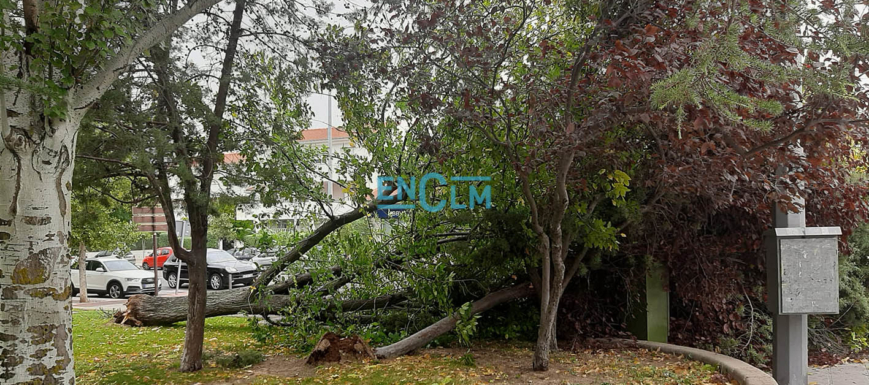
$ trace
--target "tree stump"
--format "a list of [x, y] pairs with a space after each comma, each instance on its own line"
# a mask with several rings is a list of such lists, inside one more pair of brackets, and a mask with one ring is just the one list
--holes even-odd
[[323, 363], [371, 360], [375, 359], [374, 351], [370, 348], [366, 342], [356, 335], [343, 338], [332, 332], [328, 332], [323, 335], [305, 362], [309, 365], [316, 365]]

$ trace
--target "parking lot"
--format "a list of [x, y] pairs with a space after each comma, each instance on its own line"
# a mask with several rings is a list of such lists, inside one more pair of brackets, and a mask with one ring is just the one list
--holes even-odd
[[[92, 310], [97, 309], [114, 312], [114, 311], [125, 310], [126, 299], [114, 299], [106, 297], [101, 297], [95, 294], [88, 294], [88, 303], [81, 303], [78, 295], [72, 297], [71, 299], [74, 309], [88, 309]], [[159, 294], [160, 297], [178, 296], [187, 296], [188, 292], [186, 286], [176, 289], [170, 288], [167, 282], [162, 276], [162, 270], [158, 271], [162, 285]], [[136, 266], [141, 266], [142, 259], [145, 253], [142, 251], [132, 251], [137, 258]]]

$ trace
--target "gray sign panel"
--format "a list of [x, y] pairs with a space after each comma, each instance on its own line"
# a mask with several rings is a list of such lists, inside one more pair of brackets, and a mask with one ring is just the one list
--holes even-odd
[[817, 238], [780, 238], [780, 269], [781, 277], [780, 314], [837, 314], [839, 309], [838, 296], [838, 241], [836, 237], [821, 237]]

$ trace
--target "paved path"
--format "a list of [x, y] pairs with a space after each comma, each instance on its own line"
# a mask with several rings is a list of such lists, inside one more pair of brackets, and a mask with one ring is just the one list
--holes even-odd
[[809, 367], [809, 385], [869, 385], [869, 369], [866, 364], [858, 363], [850, 363], [829, 367], [819, 368]]

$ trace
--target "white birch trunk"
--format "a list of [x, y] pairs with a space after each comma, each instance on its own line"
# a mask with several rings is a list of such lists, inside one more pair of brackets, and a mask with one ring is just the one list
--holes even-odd
[[[7, 89], [0, 94], [0, 383], [15, 383], [74, 384], [71, 311], [70, 258], [67, 243], [70, 227], [70, 192], [76, 129], [82, 113], [72, 113], [68, 121], [42, 119], [39, 98], [22, 89]], [[0, 63], [0, 70], [4, 71], [16, 63], [27, 66], [31, 59], [18, 52], [4, 51]]]
[[[72, 345], [70, 262], [67, 241], [70, 228], [70, 194], [74, 141], [69, 129], [77, 125], [67, 122], [53, 121], [55, 135], [40, 143], [24, 137], [19, 130], [34, 124], [29, 95], [19, 95], [20, 101], [13, 106], [2, 106], [8, 113], [8, 120], [3, 128], [5, 145], [0, 148], [0, 361], [0, 382], [15, 384], [23, 383], [70, 384], [74, 383]], [[4, 101], [14, 100], [7, 92], [3, 97]]]
[[[70, 231], [70, 195], [76, 136], [81, 119], [89, 107], [104, 94], [124, 68], [144, 51], [165, 38], [199, 12], [215, 4], [220, 0], [196, 0], [156, 22], [130, 45], [120, 50], [86, 83], [78, 86], [68, 93], [66, 120], [45, 120], [41, 100], [23, 88], [0, 89], [0, 384], [74, 384], [73, 366], [70, 267], [70, 255], [67, 243]], [[9, 50], [0, 52], [0, 74], [27, 82], [32, 57], [22, 51]], [[34, 20], [38, 20], [38, 6], [26, 10]], [[5, 11], [3, 16], [8, 25], [10, 15]]]

